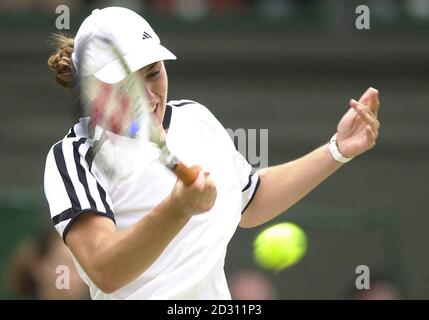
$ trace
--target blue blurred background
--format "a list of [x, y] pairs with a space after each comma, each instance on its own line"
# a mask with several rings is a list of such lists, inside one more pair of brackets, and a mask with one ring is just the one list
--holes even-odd
[[[49, 46], [50, 33], [57, 33], [55, 8], [59, 5], [68, 5], [71, 13], [70, 30], [61, 30], [73, 35], [92, 8], [116, 5], [128, 7], [141, 13], [152, 25], [165, 45], [179, 57], [177, 61], [167, 63], [170, 83], [170, 99], [194, 99], [209, 107], [226, 128], [269, 129], [269, 164], [273, 165], [294, 159], [325, 143], [335, 131], [337, 122], [347, 109], [350, 97], [357, 98], [371, 85], [381, 92], [381, 134], [376, 148], [347, 165], [308, 196], [273, 222], [292, 221], [301, 226], [307, 234], [309, 243], [308, 252], [298, 264], [276, 274], [259, 268], [252, 259], [252, 241], [261, 228], [237, 231], [229, 246], [226, 267], [233, 298], [280, 299], [365, 299], [382, 298], [429, 299], [429, 259], [426, 249], [428, 241], [429, 213], [427, 208], [429, 168], [429, 105], [429, 0], [375, 0], [371, 1], [313, 0], [136, 0], [130, 1], [36, 0], [4, 1], [0, 2], [0, 133], [2, 144], [0, 160], [0, 298], [88, 298], [78, 279], [73, 282], [72, 294], [59, 293], [52, 289], [57, 264], [72, 264], [60, 241], [44, 230], [52, 230], [43, 190], [43, 174], [45, 158], [50, 146], [63, 137], [76, 120], [72, 98], [57, 86], [45, 63], [53, 48]], [[371, 291], [359, 292], [354, 288], [357, 265], [367, 265], [371, 271], [372, 287]], [[370, 30], [357, 30], [355, 8], [363, 3], [370, 8]]]

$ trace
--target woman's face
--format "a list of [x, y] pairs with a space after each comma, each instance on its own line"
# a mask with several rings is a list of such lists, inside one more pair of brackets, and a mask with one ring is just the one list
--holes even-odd
[[143, 79], [148, 98], [149, 98], [150, 104], [157, 120], [161, 123], [163, 119], [165, 111], [167, 99], [168, 83], [168, 79], [167, 75], [163, 61], [160, 61], [149, 65], [139, 70], [139, 72]]

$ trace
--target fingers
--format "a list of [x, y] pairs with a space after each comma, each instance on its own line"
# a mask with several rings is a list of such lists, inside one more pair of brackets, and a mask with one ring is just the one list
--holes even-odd
[[201, 173], [195, 182], [190, 186], [186, 186], [178, 179], [176, 185], [171, 194], [171, 202], [178, 214], [188, 217], [191, 217], [192, 215], [204, 213], [210, 210], [214, 206], [217, 196], [217, 191], [214, 182], [210, 179], [206, 179], [204, 173]]
[[190, 187], [200, 192], [202, 192], [204, 189], [206, 182], [205, 174], [203, 170], [200, 170], [197, 178], [194, 182]]
[[378, 111], [380, 106], [379, 95], [379, 91], [377, 89], [371, 88], [373, 89], [372, 100], [372, 105], [374, 106], [374, 110], [373, 110], [376, 115], [378, 114]]
[[375, 114], [372, 112], [370, 108], [355, 100], [356, 99], [351, 99], [350, 102], [350, 106], [354, 109], [367, 125], [369, 125], [374, 132], [378, 131], [380, 127], [380, 123], [377, 118]]
[[199, 173], [197, 178], [194, 182], [190, 187], [192, 187], [201, 192], [205, 189], [207, 184], [213, 184], [213, 181], [210, 176], [210, 172], [203, 171], [200, 166], [199, 169]]
[[367, 104], [371, 110], [375, 115], [376, 116], [378, 115], [379, 107], [380, 107], [379, 96], [379, 92], [377, 89], [373, 88], [369, 88], [369, 97], [370, 95], [369, 103]]
[[203, 171], [202, 169], [199, 173], [197, 178], [194, 183], [189, 187], [194, 190], [198, 192], [193, 194], [193, 197], [198, 197], [200, 201], [201, 206], [204, 210], [202, 211], [207, 211], [212, 207], [217, 196], [216, 184], [210, 175], [210, 172]]
[[204, 176], [205, 180], [204, 190], [202, 191], [209, 193], [214, 190], [216, 189], [216, 187], [214, 181], [211, 177], [209, 172], [204, 172]]
[[205, 210], [209, 210], [214, 204], [217, 197], [217, 189], [214, 180], [210, 177], [210, 173], [206, 173], [206, 180], [205, 187], [203, 192], [204, 196], [204, 201], [207, 206]]
[[369, 147], [370, 148], [374, 147], [376, 143], [377, 135], [378, 137], [378, 132], [374, 132], [372, 128], [368, 125], [366, 127], [366, 135]]
[[380, 104], [379, 99], [379, 91], [373, 87], [369, 87], [360, 98], [359, 101], [361, 103], [368, 106], [371, 111], [377, 116], [378, 114]]

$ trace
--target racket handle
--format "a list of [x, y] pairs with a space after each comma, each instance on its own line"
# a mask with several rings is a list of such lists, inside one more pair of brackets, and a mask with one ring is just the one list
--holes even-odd
[[180, 161], [175, 165], [173, 170], [176, 175], [185, 185], [186, 186], [190, 186], [197, 178], [201, 169], [199, 166], [188, 167]]

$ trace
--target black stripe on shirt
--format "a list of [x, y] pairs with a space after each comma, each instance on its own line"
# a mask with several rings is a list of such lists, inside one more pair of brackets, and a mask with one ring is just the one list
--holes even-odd
[[242, 192], [246, 191], [251, 185], [252, 181], [252, 175], [249, 175], [249, 177], [247, 185], [243, 188]]
[[76, 135], [74, 129], [74, 125], [70, 130], [70, 131], [66, 137], [68, 138], [72, 138], [76, 137]]
[[[86, 156], [85, 154], [85, 159], [88, 165], [88, 170], [91, 172], [93, 161], [95, 156], [98, 152], [102, 146], [107, 140], [107, 136], [104, 130], [102, 134], [100, 137], [100, 139], [95, 141], [93, 145], [87, 151]], [[113, 212], [110, 207], [107, 201], [107, 197], [106, 193], [104, 189], [99, 183], [96, 179], [96, 181], [97, 189], [99, 193], [102, 202], [108, 215], [110, 215], [113, 219]], [[92, 204], [91, 202], [91, 206], [92, 208]], [[96, 206], [93, 207], [96, 208]]]
[[60, 223], [60, 222], [65, 221], [69, 219], [73, 219], [75, 216], [75, 212], [71, 209], [73, 208], [70, 208], [53, 217], [52, 220], [55, 226], [56, 225]]
[[93, 161], [95, 156], [107, 140], [107, 136], [104, 130], [103, 132], [99, 139], [94, 142], [93, 146], [90, 147], [87, 152], [85, 156], [85, 159], [88, 165], [89, 171], [91, 171]]
[[78, 178], [84, 187], [85, 193], [90, 204], [90, 207], [95, 210], [97, 209], [96, 204], [92, 196], [91, 196], [88, 183], [85, 169], [80, 162], [81, 157], [79, 151], [79, 147], [86, 142], [87, 138], [82, 138], [77, 141], [73, 141], [73, 147], [74, 161], [75, 161]]
[[110, 218], [116, 223], [116, 222], [113, 215], [111, 215], [108, 213], [97, 211], [98, 210], [87, 209], [76, 212], [75, 213], [71, 208], [65, 210], [59, 214], [56, 215], [51, 219], [55, 226], [61, 222], [71, 219], [73, 220], [78, 216], [83, 213], [87, 213], [90, 212], [109, 217]]
[[250, 198], [248, 202], [244, 208], [241, 213], [243, 214], [250, 204], [252, 200], [253, 200], [256, 193], [258, 189], [260, 183], [260, 179], [259, 177], [253, 193], [251, 198]]
[[53, 151], [55, 160], [57, 167], [62, 179], [72, 206], [73, 211], [77, 212], [81, 210], [81, 205], [78, 199], [77, 194], [67, 170], [64, 154], [62, 148], [63, 142], [59, 142], [54, 146]]
[[190, 104], [195, 104], [196, 102], [189, 100], [188, 101], [184, 101], [179, 103], [174, 103], [170, 102], [170, 104], [176, 107], [179, 107], [184, 106]]
[[83, 210], [79, 212], [75, 214], [75, 215], [72, 219], [67, 225], [64, 229], [62, 236], [64, 242], [65, 242], [65, 238], [67, 233], [72, 225], [75, 219], [82, 214], [87, 213], [93, 213], [110, 218], [116, 225], [116, 222], [113, 215], [108, 214], [108, 213], [91, 210]]
[[110, 207], [107, 201], [107, 197], [106, 193], [104, 189], [97, 181], [97, 188], [99, 192], [100, 196], [101, 199], [106, 210], [107, 214], [111, 215], [113, 219], [113, 212]]
[[63, 231], [62, 237], [65, 242], [65, 237], [75, 219], [82, 214], [87, 213], [93, 213], [110, 218], [116, 225], [116, 222], [113, 215], [112, 215], [108, 213], [98, 211], [90, 209], [80, 210], [82, 211], [75, 212], [70, 208], [66, 210], [65, 210], [59, 214], [53, 217], [52, 220], [55, 225], [59, 224], [61, 222], [71, 219], [67, 224]]
[[168, 105], [166, 105], [166, 108], [162, 124], [163, 124], [163, 128], [167, 131], [170, 125], [172, 112], [172, 106]]

